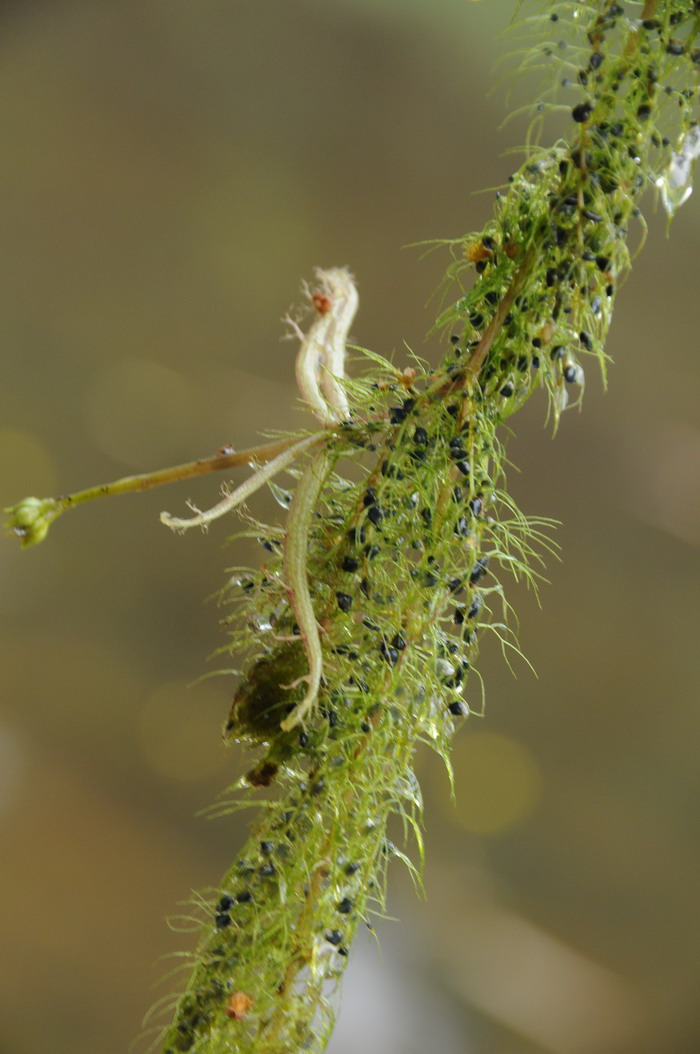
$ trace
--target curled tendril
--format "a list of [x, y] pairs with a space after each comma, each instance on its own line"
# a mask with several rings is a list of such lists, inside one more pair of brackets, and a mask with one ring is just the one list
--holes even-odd
[[[296, 377], [300, 392], [308, 407], [325, 426], [332, 427], [348, 419], [350, 410], [346, 394], [340, 382], [344, 379], [347, 336], [358, 307], [358, 294], [353, 280], [347, 269], [316, 270], [317, 289], [306, 291], [315, 309], [316, 317], [305, 335], [293, 320], [288, 320], [301, 340], [296, 362]], [[310, 523], [321, 492], [331, 468], [331, 460], [326, 448], [318, 451], [306, 467], [297, 485], [288, 515], [284, 545], [284, 570], [290, 601], [304, 646], [309, 668], [307, 674], [288, 685], [280, 685], [280, 689], [292, 689], [304, 681], [308, 685], [305, 696], [281, 724], [282, 731], [289, 731], [307, 718], [317, 699], [323, 673], [323, 656], [317, 621], [309, 589], [307, 559]], [[321, 442], [327, 442], [327, 437], [311, 436], [301, 440], [258, 469], [249, 479], [226, 495], [214, 507], [188, 518], [174, 517], [166, 512], [161, 513], [161, 522], [177, 532], [197, 526], [207, 528], [210, 523], [238, 507], [263, 485], [288, 466], [304, 451]]]
[[295, 365], [297, 383], [301, 394], [307, 405], [324, 425], [337, 424], [349, 418], [349, 404], [341, 383], [344, 378], [347, 336], [358, 307], [358, 293], [352, 277], [346, 269], [336, 268], [325, 270], [318, 268], [316, 272], [317, 287], [313, 291], [307, 287], [306, 292], [313, 305], [316, 317], [306, 334], [293, 319], [286, 319], [301, 342]]
[[313, 435], [301, 439], [295, 444], [261, 467], [247, 480], [224, 497], [213, 507], [190, 518], [177, 518], [164, 511], [160, 516], [161, 522], [175, 531], [183, 532], [192, 527], [198, 526], [206, 528], [210, 523], [231, 511], [240, 505], [251, 495], [281, 471], [289, 466], [301, 453], [322, 441], [323, 437]]
[[[319, 496], [331, 467], [330, 459], [327, 450], [318, 452], [306, 468], [297, 486], [288, 516], [284, 555], [285, 576], [290, 593], [290, 599], [304, 645], [309, 665], [309, 673], [303, 678], [308, 686], [306, 694], [290, 715], [281, 723], [282, 730], [288, 731], [304, 720], [317, 700], [323, 669], [322, 651], [317, 622], [310, 595], [306, 563], [310, 523], [318, 502]], [[289, 688], [296, 686], [298, 681], [282, 687]]]

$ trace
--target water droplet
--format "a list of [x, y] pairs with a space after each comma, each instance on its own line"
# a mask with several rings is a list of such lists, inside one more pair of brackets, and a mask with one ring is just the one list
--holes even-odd
[[557, 379], [556, 386], [553, 396], [553, 401], [555, 416], [558, 420], [559, 415], [566, 409], [569, 401], [569, 395], [562, 376]]
[[455, 672], [455, 668], [451, 663], [444, 659], [436, 659], [436, 672], [439, 677], [448, 677], [453, 676]]
[[672, 217], [677, 209], [689, 198], [692, 192], [692, 162], [700, 156], [700, 127], [695, 126], [686, 133], [681, 142], [678, 150], [673, 153], [665, 172], [655, 181], [660, 190], [663, 204], [668, 215]]
[[289, 509], [292, 499], [292, 495], [287, 491], [272, 481], [268, 481], [268, 485], [273, 496], [280, 506], [285, 510]]

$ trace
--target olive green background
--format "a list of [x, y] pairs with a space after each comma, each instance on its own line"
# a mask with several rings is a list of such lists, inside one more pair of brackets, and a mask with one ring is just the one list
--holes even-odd
[[[350, 265], [361, 289], [355, 339], [402, 362], [404, 343], [435, 360], [442, 349], [424, 340], [436, 307], [426, 303], [448, 259], [401, 246], [482, 228], [497, 186], [516, 162], [504, 152], [525, 137], [522, 124], [497, 131], [507, 107], [493, 65], [514, 43], [496, 35], [511, 15], [511, 2], [452, 0], [26, 0], [0, 7], [0, 503], [50, 494], [252, 443], [259, 430], [307, 425], [293, 386], [293, 348], [280, 321], [315, 266]], [[446, 1054], [694, 1054], [700, 1043], [698, 680], [699, 511], [698, 198], [683, 207], [670, 233], [649, 197], [649, 241], [619, 299], [609, 350], [615, 361], [607, 394], [590, 366], [584, 413], [567, 413], [554, 443], [541, 396], [513, 420], [511, 487], [525, 511], [559, 518], [564, 563], [549, 560], [540, 611], [531, 595], [515, 588], [522, 644], [540, 679], [516, 658], [513, 680], [492, 641], [483, 651], [488, 715], [469, 721], [456, 743], [457, 806], [438, 761], [419, 755], [427, 825], [426, 902], [416, 898], [399, 864], [392, 869], [389, 912], [401, 922], [379, 922], [380, 948], [363, 939], [351, 955], [341, 1022], [329, 1050], [416, 1054], [438, 1047]], [[7, 1054], [122, 1054], [139, 1031], [142, 1014], [169, 986], [152, 987], [172, 964], [157, 957], [192, 947], [193, 937], [165, 927], [191, 889], [214, 884], [244, 837], [244, 821], [196, 816], [241, 770], [240, 754], [223, 748], [219, 734], [234, 682], [218, 677], [188, 689], [221, 639], [216, 605], [202, 603], [223, 581], [224, 567], [263, 553], [222, 548], [227, 526], [178, 538], [159, 525], [158, 513], [216, 501], [220, 479], [212, 478], [92, 505], [65, 516], [40, 548], [22, 553], [12, 540], [0, 540], [0, 1048]], [[277, 515], [265, 494], [251, 505], [261, 517]]]

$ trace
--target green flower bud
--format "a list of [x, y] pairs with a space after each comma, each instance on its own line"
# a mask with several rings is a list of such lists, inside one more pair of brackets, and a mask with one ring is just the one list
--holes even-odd
[[23, 548], [40, 543], [45, 537], [52, 522], [62, 511], [60, 504], [54, 498], [42, 499], [27, 497], [17, 504], [4, 510], [8, 516], [7, 527], [18, 537]]

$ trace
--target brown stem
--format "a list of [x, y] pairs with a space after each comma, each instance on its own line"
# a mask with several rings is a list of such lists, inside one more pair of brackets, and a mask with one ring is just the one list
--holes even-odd
[[256, 462], [266, 463], [301, 441], [299, 437], [291, 437], [239, 451], [234, 451], [227, 447], [212, 457], [200, 459], [153, 472], [124, 477], [112, 482], [83, 490], [72, 494], [59, 496], [55, 501], [64, 509], [94, 498], [136, 491], [143, 491], [160, 485]]

